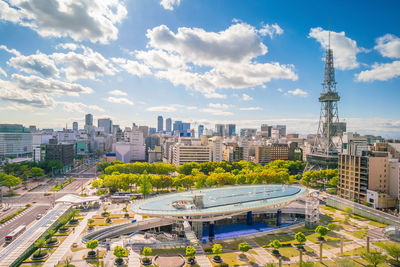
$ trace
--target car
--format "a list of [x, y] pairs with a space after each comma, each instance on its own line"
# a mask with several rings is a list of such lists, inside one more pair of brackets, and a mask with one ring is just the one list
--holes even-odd
[[38, 214], [36, 217], [37, 220], [41, 219], [42, 215], [43, 214]]

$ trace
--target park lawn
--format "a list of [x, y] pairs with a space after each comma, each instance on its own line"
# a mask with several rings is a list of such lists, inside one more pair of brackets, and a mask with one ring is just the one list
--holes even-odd
[[[248, 257], [249, 261], [248, 260], [247, 262], [238, 260], [238, 257], [239, 253], [230, 252], [228, 253], [224, 253], [220, 254], [220, 255], [223, 260], [223, 262], [227, 263], [229, 266], [244, 265], [248, 265], [248, 263], [250, 261], [255, 261], [253, 257], [248, 256]], [[214, 266], [219, 266], [219, 264], [215, 264], [212, 260], [212, 259], [215, 254], [211, 254], [206, 256], [210, 257], [209, 258], [213, 265]]]
[[169, 249], [153, 249], [152, 251], [152, 255], [173, 255], [179, 255], [177, 254], [185, 255], [186, 253], [186, 249], [184, 248], [171, 248]]
[[333, 218], [327, 215], [322, 215], [320, 218], [320, 223], [326, 223], [334, 220], [333, 219]]
[[385, 224], [378, 222], [374, 221], [370, 221], [369, 223], [368, 221], [368, 224], [379, 228], [383, 228], [387, 227], [387, 224]]
[[[324, 237], [325, 241], [329, 243], [332, 242], [339, 242], [340, 240], [340, 239], [337, 234], [336, 234], [332, 232], [328, 232], [328, 235]], [[319, 235], [318, 233], [314, 233], [312, 234], [307, 236], [307, 240], [308, 240], [314, 243], [319, 243], [320, 241], [318, 239]]]
[[301, 232], [305, 234], [310, 233], [315, 233], [315, 231], [314, 231], [315, 229], [311, 229], [307, 228], [304, 226], [299, 226], [301, 227], [294, 228], [290, 231], [294, 233]]
[[[346, 251], [345, 250], [343, 254], [338, 253], [335, 255], [340, 256], [360, 256], [361, 254], [366, 252], [366, 247], [360, 247], [352, 250]], [[371, 249], [370, 251], [373, 252], [375, 251]]]
[[353, 219], [360, 221], [367, 221], [370, 219], [354, 214], [352, 216]]
[[327, 210], [337, 210], [335, 208], [328, 206], [320, 206], [320, 208]]
[[225, 242], [221, 242], [220, 244], [222, 245], [223, 249], [236, 250], [238, 250], [238, 247], [240, 243], [245, 242], [244, 240], [233, 240], [235, 241]]
[[[299, 256], [300, 253], [296, 248], [292, 247], [281, 247], [279, 250], [280, 254], [284, 257], [290, 258], [291, 257], [295, 257]], [[314, 252], [313, 249], [307, 246], [304, 246], [306, 252], [303, 253], [303, 255], [307, 253], [311, 253]]]
[[377, 246], [383, 249], [384, 249], [386, 245], [394, 245], [399, 247], [400, 249], [400, 244], [398, 243], [397, 243], [390, 241], [377, 241], [372, 243], [374, 244], [373, 245]]
[[37, 250], [29, 256], [30, 257], [22, 262], [27, 263], [36, 263], [45, 262], [51, 255], [52, 254], [54, 253], [56, 249], [44, 248], [41, 249], [43, 250], [47, 250], [47, 251], [49, 255], [47, 258], [40, 260], [32, 260], [32, 256]]
[[260, 245], [262, 246], [265, 245], [267, 246], [269, 243], [276, 239], [277, 241], [278, 239], [281, 243], [283, 242], [288, 243], [292, 243], [296, 241], [292, 235], [287, 235], [287, 234], [285, 235], [267, 235], [253, 238], [253, 242], [254, 241]]
[[[360, 266], [368, 266], [368, 262], [360, 258], [357, 258], [353, 259], [354, 263], [355, 261], [357, 265], [356, 265], [357, 267]], [[385, 264], [387, 263], [383, 263], [376, 266], [381, 267], [388, 267], [391, 265]]]
[[347, 232], [357, 238], [362, 239], [363, 239], [367, 236], [368, 232], [368, 230], [356, 230], [358, 231], [353, 231]]
[[[336, 263], [332, 261], [323, 261], [322, 264], [318, 262], [315, 262], [314, 267], [337, 267]], [[288, 267], [299, 267], [299, 263], [294, 263], [296, 264], [284, 264], [281, 266]]]

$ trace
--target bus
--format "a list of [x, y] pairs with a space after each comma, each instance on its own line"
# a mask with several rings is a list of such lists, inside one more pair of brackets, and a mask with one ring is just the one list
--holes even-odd
[[26, 227], [25, 225], [22, 225], [20, 226], [15, 229], [9, 234], [5, 236], [5, 243], [8, 244], [12, 242], [14, 240], [22, 233], [25, 231]]

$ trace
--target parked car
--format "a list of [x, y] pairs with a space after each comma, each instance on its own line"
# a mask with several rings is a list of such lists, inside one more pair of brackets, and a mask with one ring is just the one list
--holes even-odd
[[43, 214], [38, 214], [36, 217], [37, 220], [41, 219], [42, 215]]

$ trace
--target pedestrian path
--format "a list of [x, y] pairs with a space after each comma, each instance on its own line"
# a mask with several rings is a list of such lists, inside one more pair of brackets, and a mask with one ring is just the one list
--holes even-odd
[[246, 239], [245, 241], [249, 244], [258, 255], [253, 255], [258, 262], [261, 263], [261, 266], [265, 266], [268, 263], [275, 263], [279, 261], [276, 259], [270, 254], [262, 247], [253, 240], [251, 239]]
[[45, 267], [51, 267], [55, 266], [58, 262], [60, 262], [69, 250], [72, 244], [77, 242], [80, 237], [81, 234], [85, 228], [87, 224], [88, 219], [92, 217], [92, 216], [96, 214], [96, 212], [89, 212], [80, 222], [79, 224], [74, 230], [64, 241], [49, 258], [42, 266]]
[[140, 255], [137, 251], [131, 250], [130, 251], [128, 258], [128, 267], [135, 267], [140, 266]]
[[188, 239], [190, 243], [196, 250], [196, 258], [197, 264], [201, 267], [212, 267], [212, 265], [209, 260], [200, 244], [199, 245], [199, 241], [197, 238], [190, 225], [186, 220], [183, 224], [186, 238]]

